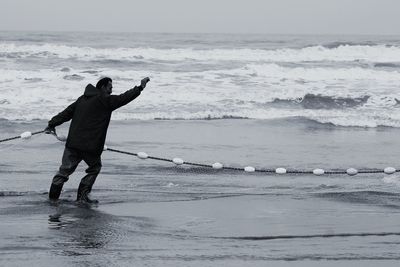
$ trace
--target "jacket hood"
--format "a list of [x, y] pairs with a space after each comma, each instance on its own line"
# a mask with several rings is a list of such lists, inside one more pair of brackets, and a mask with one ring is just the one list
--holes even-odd
[[92, 84], [88, 84], [85, 89], [84, 94], [86, 96], [91, 97], [89, 96], [94, 96], [100, 93], [100, 90], [99, 90], [94, 86]]

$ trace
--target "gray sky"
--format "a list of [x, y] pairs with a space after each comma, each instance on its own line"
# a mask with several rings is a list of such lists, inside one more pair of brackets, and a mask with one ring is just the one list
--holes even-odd
[[250, 33], [315, 34], [400, 34], [400, 0], [195, 0], [62, 0], [0, 0], [0, 30], [39, 30], [62, 31], [105, 31], [128, 32], [201, 32]]

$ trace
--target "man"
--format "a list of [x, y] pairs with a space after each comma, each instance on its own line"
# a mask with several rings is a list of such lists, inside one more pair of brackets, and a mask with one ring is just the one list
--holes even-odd
[[72, 119], [69, 130], [61, 165], [58, 172], [53, 178], [48, 197], [52, 200], [57, 200], [61, 193], [64, 184], [75, 170], [79, 163], [83, 160], [88, 166], [86, 170], [87, 175], [83, 177], [78, 188], [77, 201], [92, 203], [97, 203], [97, 200], [91, 200], [88, 196], [102, 167], [101, 161], [101, 157], [112, 112], [118, 108], [127, 104], [139, 96], [150, 80], [148, 77], [141, 80], [141, 84], [119, 95], [111, 95], [112, 91], [112, 80], [107, 77], [99, 80], [95, 87], [91, 84], [87, 85], [83, 95], [61, 112], [49, 121], [44, 133], [51, 134], [56, 134], [55, 127], [63, 123]]

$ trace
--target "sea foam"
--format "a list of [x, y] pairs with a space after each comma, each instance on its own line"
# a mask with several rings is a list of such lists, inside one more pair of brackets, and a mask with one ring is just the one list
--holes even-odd
[[88, 83], [95, 84], [100, 77], [109, 76], [114, 80], [114, 93], [118, 94], [138, 84], [143, 77], [149, 76], [152, 81], [137, 100], [114, 113], [113, 118], [118, 120], [133, 119], [149, 120], [158, 119], [224, 119], [228, 118], [279, 119], [303, 118], [320, 123], [342, 126], [376, 127], [381, 126], [399, 127], [400, 73], [400, 46], [381, 42], [356, 42], [334, 41], [317, 44], [302, 40], [303, 46], [291, 45], [291, 38], [263, 49], [259, 38], [256, 44], [240, 41], [237, 46], [219, 41], [218, 45], [210, 41], [200, 46], [193, 41], [176, 40], [176, 46], [170, 39], [168, 47], [149, 41], [148, 46], [131, 39], [120, 46], [101, 41], [94, 47], [81, 45], [79, 40], [70, 40], [64, 43], [50, 39], [34, 42], [10, 37], [0, 42], [0, 119], [20, 121], [51, 118], [81, 95]]
[[296, 49], [290, 48], [274, 49], [270, 50], [264, 49], [248, 49], [244, 48], [234, 49], [195, 49], [189, 48], [161, 49], [146, 47], [99, 48], [71, 46], [47, 43], [23, 45], [8, 42], [0, 44], [0, 58], [53, 58], [68, 59], [72, 58], [80, 60], [126, 60], [132, 61], [145, 60], [176, 61], [190, 60], [205, 61], [234, 61], [279, 62], [330, 61], [349, 61], [388, 62], [400, 62], [400, 47], [395, 46], [377, 45], [372, 46], [366, 45], [343, 45], [332, 48], [328, 48], [320, 45]]

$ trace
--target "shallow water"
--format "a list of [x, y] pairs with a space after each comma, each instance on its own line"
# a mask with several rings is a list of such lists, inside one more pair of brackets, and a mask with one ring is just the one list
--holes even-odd
[[[400, 218], [399, 175], [364, 174], [351, 177], [342, 175], [315, 176], [309, 175], [272, 175], [188, 167], [176, 167], [168, 163], [141, 159], [107, 151], [103, 153], [103, 169], [91, 195], [101, 201], [97, 206], [78, 205], [74, 201], [79, 180], [84, 173], [84, 164], [72, 175], [58, 204], [47, 201], [47, 189], [61, 159], [63, 145], [52, 136], [40, 135], [28, 140], [18, 140], [0, 145], [1, 158], [0, 165], [0, 265], [11, 266], [32, 265], [57, 266], [129, 266], [133, 265], [156, 266], [264, 266], [269, 263], [278, 266], [373, 266], [378, 265], [397, 266], [400, 255]], [[106, 145], [113, 148], [134, 152], [144, 151], [150, 155], [170, 158], [180, 157], [187, 161], [211, 164], [216, 161], [235, 167], [253, 166], [267, 168], [279, 167], [309, 169], [318, 168], [330, 169], [399, 167], [397, 155], [399, 128], [342, 128], [305, 121], [294, 123], [283, 120], [218, 120], [210, 121], [112, 121]], [[27, 130], [34, 131], [42, 129], [46, 122], [16, 123], [2, 121], [0, 138], [12, 136]], [[57, 129], [60, 134], [67, 134], [66, 125]]]

